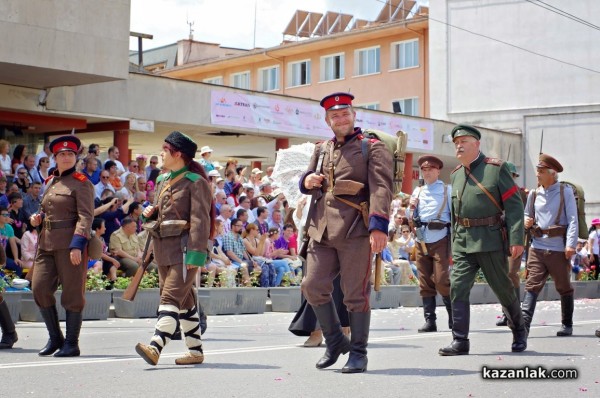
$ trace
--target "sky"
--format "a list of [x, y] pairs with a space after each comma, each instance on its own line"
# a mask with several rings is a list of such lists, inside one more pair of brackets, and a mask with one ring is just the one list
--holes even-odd
[[[279, 45], [283, 38], [283, 32], [297, 9], [325, 14], [326, 11], [339, 12], [353, 15], [358, 19], [375, 20], [386, 0], [210, 0], [131, 0], [130, 31], [154, 35], [152, 40], [143, 40], [143, 49], [149, 49], [173, 43], [188, 38], [190, 27], [187, 22], [192, 23], [194, 40], [221, 44], [222, 46], [244, 49], [259, 47], [267, 48]], [[137, 50], [137, 39], [130, 39], [130, 49]], [[255, 7], [256, 5], [256, 35], [255, 32]]]

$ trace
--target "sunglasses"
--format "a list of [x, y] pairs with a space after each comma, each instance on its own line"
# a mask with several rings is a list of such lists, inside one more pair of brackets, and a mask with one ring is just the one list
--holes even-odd
[[108, 179], [111, 177], [107, 176], [101, 176], [101, 179]]
[[154, 165], [158, 163], [159, 162], [153, 161], [151, 161], [150, 164], [154, 164]]

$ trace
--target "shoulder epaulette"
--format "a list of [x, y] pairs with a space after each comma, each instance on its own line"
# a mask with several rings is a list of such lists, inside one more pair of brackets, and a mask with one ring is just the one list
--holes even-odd
[[455, 169], [450, 173], [452, 174], [457, 171], [464, 166], [461, 165], [463, 164], [459, 164], [459, 165], [455, 167]]
[[185, 177], [193, 182], [196, 182], [201, 176], [200, 174], [189, 172], [187, 172], [185, 176]]
[[75, 179], [81, 181], [79, 182], [84, 182], [89, 179], [87, 177], [85, 174], [78, 172], [74, 172], [72, 175]]
[[156, 182], [157, 184], [163, 180], [165, 175], [166, 174], [161, 174], [157, 177]]
[[496, 158], [491, 158], [487, 157], [483, 159], [486, 164], [491, 164], [497, 166], [501, 166], [504, 162], [503, 160]]

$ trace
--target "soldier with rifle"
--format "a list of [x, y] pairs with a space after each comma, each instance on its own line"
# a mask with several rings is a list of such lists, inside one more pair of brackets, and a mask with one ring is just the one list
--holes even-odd
[[523, 204], [518, 194], [518, 189], [504, 161], [486, 157], [480, 150], [481, 133], [474, 127], [467, 125], [456, 125], [451, 132], [457, 157], [461, 164], [451, 174], [452, 196], [452, 252], [454, 263], [451, 276], [452, 326], [453, 341], [450, 345], [439, 350], [441, 356], [468, 355], [470, 348], [468, 336], [470, 323], [470, 308], [469, 297], [478, 269], [482, 270], [490, 286], [498, 298], [506, 315], [513, 334], [512, 352], [523, 352], [527, 346], [527, 334], [518, 298], [507, 275], [508, 270], [507, 255], [514, 259], [522, 256], [524, 235], [523, 220]]
[[157, 365], [163, 347], [173, 338], [179, 323], [184, 334], [189, 353], [174, 362], [178, 365], [200, 364], [204, 360], [197, 307], [197, 299], [193, 285], [200, 267], [205, 265], [208, 252], [208, 243], [212, 226], [211, 195], [210, 184], [202, 166], [193, 160], [197, 149], [196, 143], [180, 132], [174, 131], [165, 138], [161, 154], [163, 165], [168, 171], [157, 179], [157, 190], [155, 204], [146, 208], [143, 213], [144, 218], [152, 221], [145, 226], [152, 237], [153, 250], [158, 267], [161, 295], [154, 335], [148, 345], [140, 343], [136, 344], [136, 351], [149, 365]]
[[[323, 98], [320, 104], [325, 110], [325, 121], [334, 133], [335, 137], [316, 146], [307, 171], [300, 178], [300, 192], [307, 194], [316, 193], [315, 208], [307, 222], [310, 240], [307, 250], [307, 273], [302, 285], [302, 292], [313, 308], [322, 329], [326, 342], [326, 353], [315, 365], [319, 370], [334, 365], [341, 355], [351, 351], [348, 360], [341, 373], [356, 373], [367, 371], [367, 347], [371, 315], [369, 302], [372, 255], [380, 252], [386, 247], [390, 205], [392, 200], [392, 157], [383, 142], [363, 136], [361, 128], [355, 127], [356, 114], [352, 106], [353, 95], [346, 93], [334, 93]], [[332, 297], [333, 281], [339, 273], [341, 277], [341, 287], [344, 294], [344, 302], [349, 312], [351, 340], [344, 336]], [[317, 166], [322, 155], [322, 168]]]
[[443, 165], [442, 160], [432, 155], [420, 156], [417, 162], [422, 172], [425, 184], [416, 188], [411, 196], [410, 203], [410, 218], [416, 231], [417, 242], [416, 261], [419, 278], [420, 294], [422, 298], [425, 321], [424, 326], [418, 329], [419, 333], [437, 331], [436, 316], [436, 293], [441, 295], [449, 317], [449, 328], [452, 328], [452, 317], [450, 295], [450, 273], [449, 269], [450, 259], [450, 198], [451, 188], [438, 179]]

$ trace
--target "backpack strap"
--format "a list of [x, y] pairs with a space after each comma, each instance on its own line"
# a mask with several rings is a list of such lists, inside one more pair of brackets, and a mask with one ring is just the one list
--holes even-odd
[[444, 199], [442, 204], [437, 214], [436, 219], [441, 219], [441, 214], [442, 216], [443, 211], [446, 206], [448, 200], [447, 189], [449, 185], [444, 185]]
[[[556, 218], [554, 222], [554, 225], [559, 225], [560, 218], [561, 214], [562, 213], [565, 206], [564, 205], [564, 184], [562, 183], [560, 183], [560, 202], [559, 207]], [[566, 208], [565, 211], [566, 213]]]

